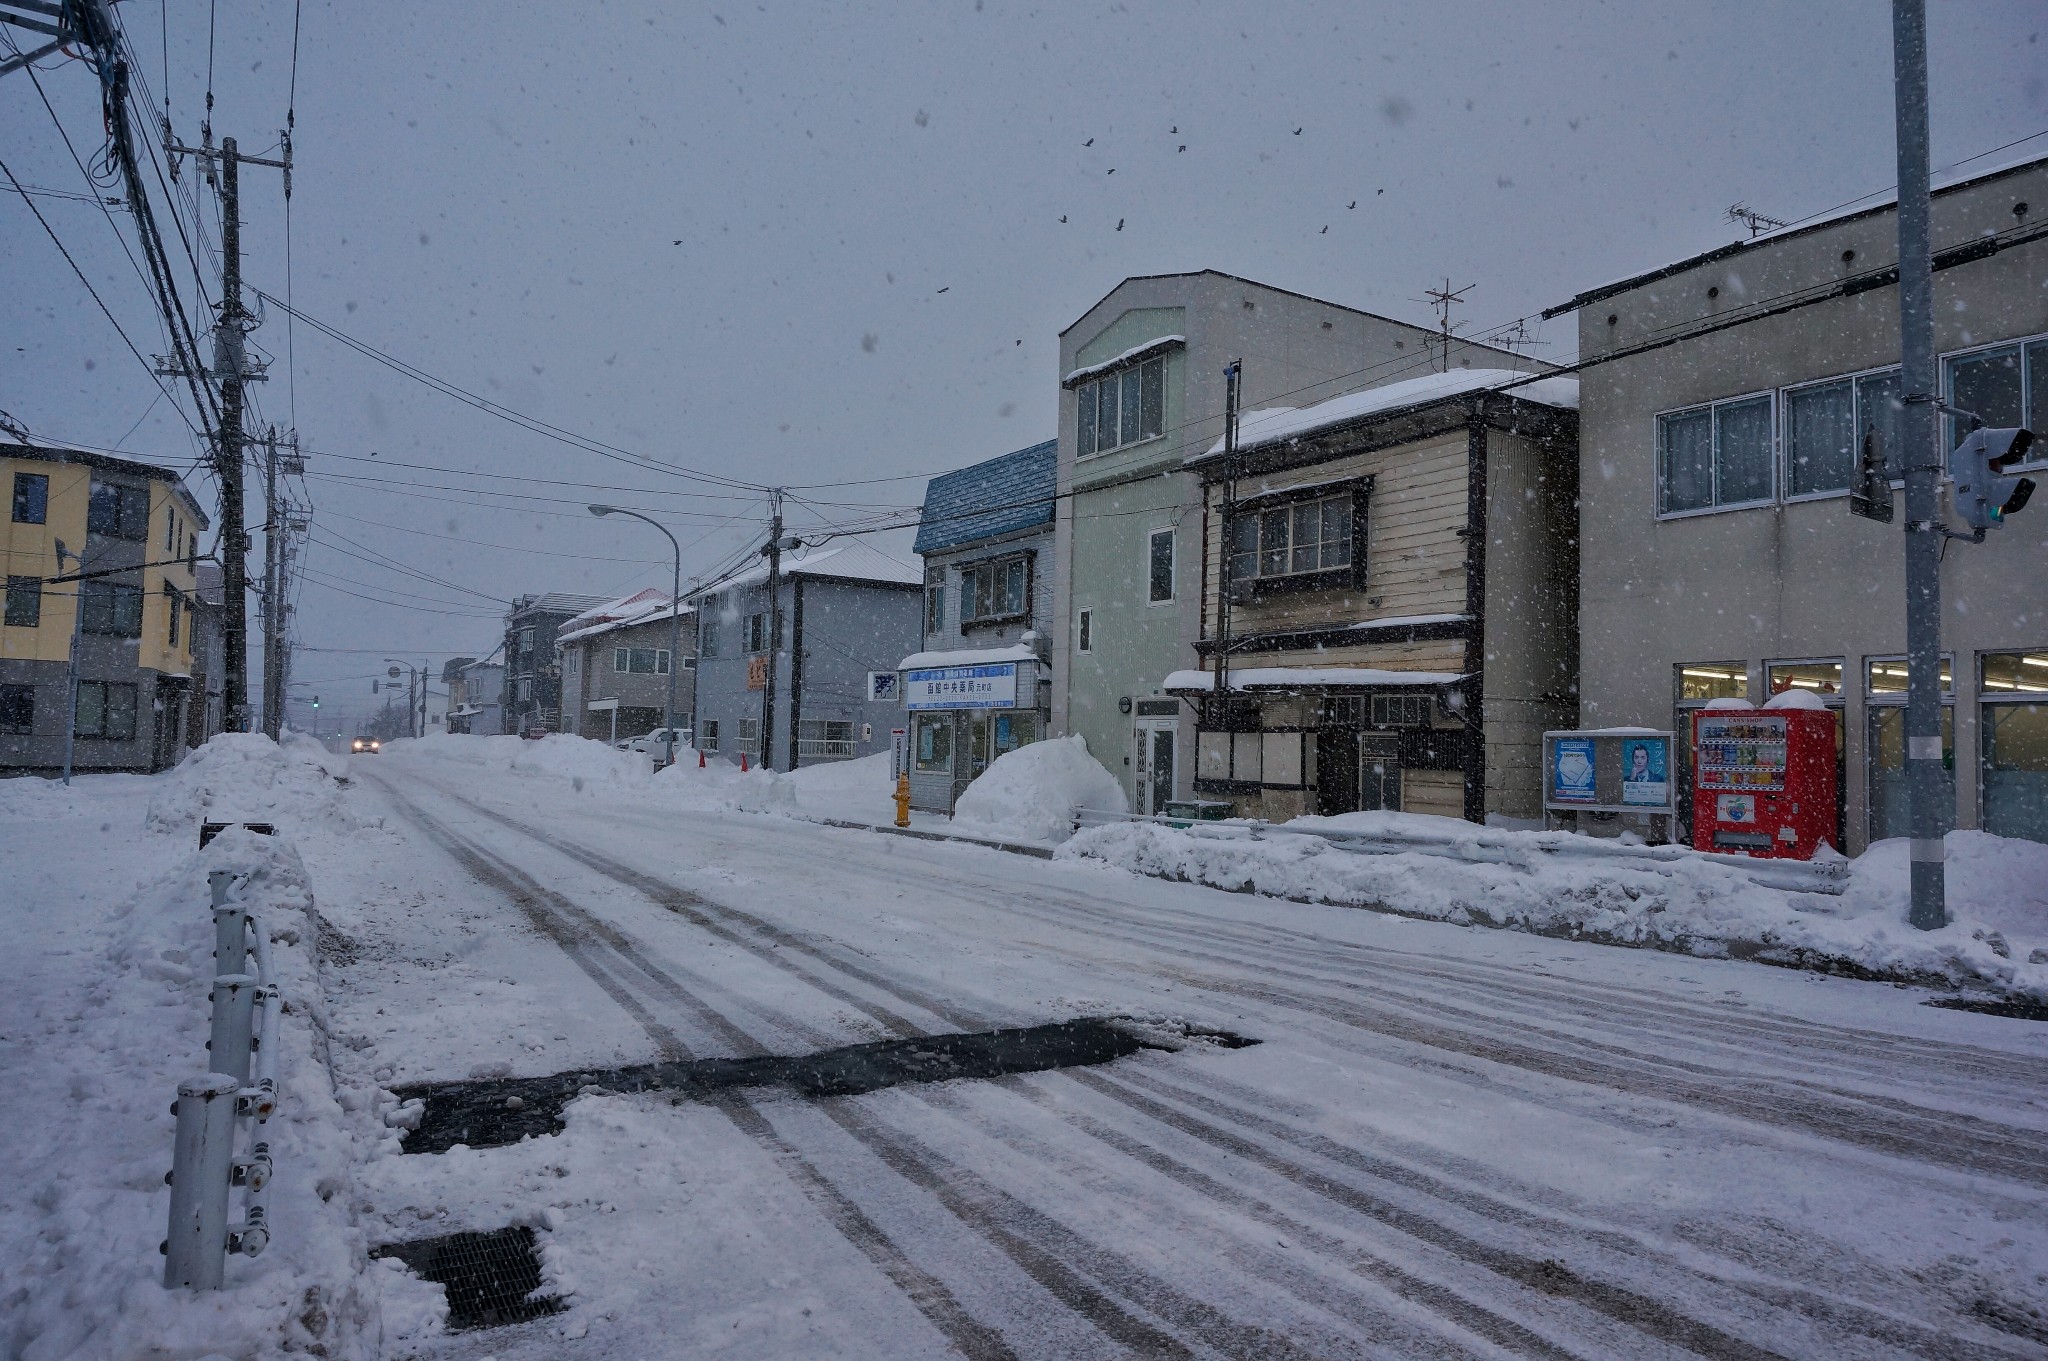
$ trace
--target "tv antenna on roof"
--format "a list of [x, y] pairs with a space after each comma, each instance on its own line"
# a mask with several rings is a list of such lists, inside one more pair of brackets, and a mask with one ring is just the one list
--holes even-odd
[[1753, 239], [1767, 231], [1784, 228], [1790, 225], [1787, 221], [1777, 219], [1762, 213], [1738, 201], [1729, 207], [1726, 214], [1726, 220], [1747, 226]]
[[1477, 285], [1466, 285], [1453, 290], [1450, 281], [1446, 276], [1442, 289], [1426, 289], [1424, 297], [1415, 301], [1428, 301], [1438, 313], [1439, 329], [1438, 343], [1441, 347], [1443, 368], [1447, 373], [1449, 366], [1449, 347], [1455, 332], [1466, 323], [1461, 322], [1453, 323], [1450, 319], [1451, 306], [1464, 302], [1464, 295]]

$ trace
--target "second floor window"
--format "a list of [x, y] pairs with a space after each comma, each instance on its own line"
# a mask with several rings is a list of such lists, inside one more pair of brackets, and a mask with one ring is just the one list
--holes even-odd
[[1148, 539], [1148, 603], [1169, 603], [1174, 597], [1175, 531], [1169, 528], [1151, 532]]
[[1353, 497], [1348, 493], [1266, 509], [1240, 511], [1229, 524], [1229, 577], [1234, 582], [1277, 579], [1348, 568], [1353, 565]]
[[182, 600], [175, 588], [166, 584], [163, 589], [167, 612], [167, 646], [174, 648], [178, 646], [180, 634], [180, 619]]
[[1904, 468], [1898, 432], [1901, 411], [1899, 368], [1786, 390], [1785, 417], [1787, 496], [1796, 496], [1846, 490], [1857, 476], [1865, 435], [1873, 433], [1894, 478], [1902, 477]]
[[142, 604], [143, 594], [139, 587], [115, 583], [88, 581], [80, 584], [80, 606], [83, 611], [82, 631], [89, 634], [134, 638], [141, 637]]
[[1768, 393], [1658, 415], [1659, 488], [1658, 514], [1671, 514], [1767, 501], [1773, 496], [1773, 400]]
[[40, 607], [43, 582], [41, 578], [34, 576], [9, 576], [6, 584], [5, 625], [11, 627], [37, 627], [40, 622]]
[[621, 673], [668, 674], [670, 655], [668, 649], [628, 648], [614, 648], [614, 670]]
[[1164, 360], [1161, 356], [1077, 386], [1077, 446], [1080, 456], [1103, 452], [1163, 434]]
[[90, 489], [87, 526], [88, 533], [136, 541], [146, 540], [148, 533], [149, 489], [94, 481]]
[[13, 487], [12, 520], [17, 523], [41, 524], [46, 522], [49, 478], [45, 474], [16, 473]]
[[703, 658], [717, 658], [720, 654], [720, 627], [718, 618], [708, 611], [703, 615], [700, 627], [699, 653]]
[[962, 627], [1028, 618], [1030, 569], [1028, 555], [978, 563], [961, 569], [960, 611]]
[[925, 588], [925, 630], [927, 634], [937, 634], [943, 632], [945, 627], [945, 576], [943, 568], [927, 573]]
[[746, 622], [746, 651], [750, 654], [764, 653], [768, 650], [769, 615], [765, 612], [748, 615]]
[[[1989, 428], [2029, 428], [2039, 437], [2048, 429], [2048, 336], [1947, 358], [1944, 365], [1950, 403], [1982, 418]], [[1959, 444], [1968, 432], [1968, 421], [1950, 417], [1950, 445]], [[2048, 455], [2047, 441], [2038, 439], [2029, 463], [2041, 463]]]

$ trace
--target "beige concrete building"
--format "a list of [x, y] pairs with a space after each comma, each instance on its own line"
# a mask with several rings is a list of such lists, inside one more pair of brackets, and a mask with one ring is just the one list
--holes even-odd
[[[1764, 698], [1794, 686], [1820, 694], [1840, 717], [1844, 849], [1903, 834], [1904, 564], [1902, 491], [1890, 525], [1852, 517], [1846, 492], [1864, 435], [1874, 432], [1897, 467], [1899, 333], [1895, 206], [1888, 201], [1748, 240], [1583, 294], [1558, 311], [1579, 310], [1582, 360], [1580, 609], [1583, 724], [1678, 728], [1681, 792], [1690, 787], [1685, 732], [1690, 710], [1715, 697]], [[1948, 720], [1955, 826], [2048, 839], [2048, 497], [1975, 546], [1951, 542], [1942, 565], [1943, 647], [1953, 658]], [[2048, 425], [2048, 158], [1940, 184], [1932, 204], [1936, 337], [1944, 401], [1978, 412], [1993, 426]], [[1959, 436], [1952, 420], [1944, 422], [1944, 452]]]
[[1280, 820], [1304, 813], [1397, 810], [1471, 819], [1540, 817], [1540, 735], [1576, 719], [1576, 382], [1476, 367], [1433, 373], [1304, 408], [1253, 412], [1243, 420], [1235, 454], [1217, 445], [1189, 460], [1202, 482], [1200, 669], [1176, 672], [1165, 688], [1197, 706], [1196, 797], [1229, 801], [1234, 814]]

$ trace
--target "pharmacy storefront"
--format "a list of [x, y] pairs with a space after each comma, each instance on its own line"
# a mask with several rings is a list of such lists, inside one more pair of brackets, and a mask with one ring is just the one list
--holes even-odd
[[901, 671], [908, 726], [912, 806], [920, 810], [950, 813], [960, 793], [1000, 755], [1037, 740], [1046, 733], [1050, 686], [1044, 683], [1045, 665], [1028, 647], [1009, 647], [999, 649], [920, 653], [904, 659]]

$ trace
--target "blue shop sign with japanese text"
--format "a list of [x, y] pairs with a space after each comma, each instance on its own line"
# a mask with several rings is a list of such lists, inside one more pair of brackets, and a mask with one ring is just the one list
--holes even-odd
[[910, 670], [905, 673], [904, 691], [907, 709], [914, 710], [978, 709], [1015, 708], [1017, 701], [1016, 662], [984, 665]]

